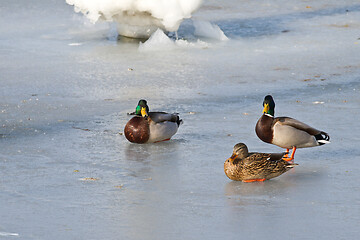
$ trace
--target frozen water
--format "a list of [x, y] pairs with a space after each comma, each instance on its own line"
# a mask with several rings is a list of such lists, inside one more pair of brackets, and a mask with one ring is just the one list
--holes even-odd
[[178, 48], [205, 48], [209, 47], [209, 44], [199, 39], [197, 41], [193, 42], [183, 39], [175, 39], [173, 40], [168, 37], [161, 29], [157, 29], [157, 31], [152, 34], [149, 39], [144, 42], [145, 43], [140, 42], [139, 45], [139, 51], [143, 52], [164, 51], [175, 50]]
[[[47, 0], [31, 1], [2, 0], [0, 10], [2, 18], [0, 22], [0, 127], [0, 234], [3, 239], [263, 239], [355, 239], [360, 237], [359, 222], [360, 198], [357, 180], [360, 170], [359, 132], [360, 74], [360, 5], [358, 1], [288, 1], [282, 0], [260, 1], [206, 1], [194, 15], [194, 21], [206, 21], [218, 26], [230, 40], [223, 41], [195, 36], [195, 26], [191, 20], [184, 21], [178, 30], [179, 40], [175, 40], [173, 33], [167, 34], [176, 47], [141, 52], [139, 41], [116, 37], [116, 26], [107, 22], [92, 24], [64, 1]], [[237, 142], [245, 142], [251, 151], [276, 152], [283, 149], [261, 142], [255, 135], [254, 126], [262, 111], [262, 99], [267, 94], [272, 94], [276, 102], [276, 116], [288, 115], [330, 133], [332, 143], [319, 147], [298, 150], [294, 158], [299, 166], [279, 177], [263, 183], [231, 182], [223, 173], [223, 164]], [[125, 113], [133, 111], [140, 97], [147, 99], [151, 109], [179, 113], [185, 122], [171, 141], [157, 144], [139, 145], [129, 143], [121, 133], [129, 118]]]
[[140, 41], [139, 50], [142, 51], [164, 51], [162, 50], [167, 49], [169, 50], [174, 49], [175, 45], [175, 44], [161, 29], [157, 29], [145, 43], [141, 43]]
[[223, 41], [228, 40], [228, 39], [223, 32], [218, 26], [206, 21], [194, 21], [195, 32], [193, 33], [197, 36], [213, 39], [215, 39]]

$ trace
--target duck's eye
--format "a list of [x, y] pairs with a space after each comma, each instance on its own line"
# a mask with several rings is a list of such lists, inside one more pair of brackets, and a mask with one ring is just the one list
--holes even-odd
[[229, 160], [226, 161], [229, 162]]

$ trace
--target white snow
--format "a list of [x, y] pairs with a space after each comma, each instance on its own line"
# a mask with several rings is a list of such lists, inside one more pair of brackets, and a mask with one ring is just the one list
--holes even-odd
[[114, 21], [118, 23], [118, 31], [120, 35], [132, 37], [148, 37], [158, 28], [168, 31], [176, 31], [183, 19], [190, 18], [192, 13], [200, 7], [202, 0], [66, 0], [67, 4], [74, 5], [75, 12], [82, 12], [88, 19], [94, 23], [99, 20]]

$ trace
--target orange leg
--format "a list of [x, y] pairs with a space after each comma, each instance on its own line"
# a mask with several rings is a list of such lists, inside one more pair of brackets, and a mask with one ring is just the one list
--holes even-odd
[[[294, 159], [294, 155], [296, 151], [296, 147], [295, 146], [292, 148], [292, 152], [290, 157], [288, 157], [288, 153], [286, 154], [285, 155], [282, 159], [286, 161], [292, 161]], [[287, 150], [288, 152], [288, 149]]]
[[256, 179], [246, 180], [241, 181], [243, 182], [254, 182], [258, 181], [262, 182], [266, 180], [265, 178], [261, 179]]
[[289, 150], [287, 147], [286, 150], [284, 157], [283, 155], [283, 158], [288, 158]]

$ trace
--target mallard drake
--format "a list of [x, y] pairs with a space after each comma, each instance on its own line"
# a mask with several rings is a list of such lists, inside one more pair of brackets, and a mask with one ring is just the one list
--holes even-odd
[[224, 170], [227, 177], [232, 180], [247, 182], [264, 181], [278, 176], [289, 170], [298, 164], [288, 162], [282, 159], [285, 153], [261, 153], [253, 152], [249, 153], [247, 146], [243, 143], [237, 143], [233, 149], [233, 153], [231, 157], [225, 161], [224, 166]]
[[171, 114], [163, 112], [149, 112], [149, 108], [145, 99], [141, 99], [138, 104], [134, 113], [129, 113], [129, 115], [136, 115], [128, 121], [124, 129], [125, 136], [130, 142], [137, 143], [149, 143], [165, 141], [169, 140], [177, 131], [178, 127], [184, 122], [179, 118], [178, 114]]
[[[264, 109], [263, 110], [263, 114], [256, 124], [255, 130], [257, 135], [262, 141], [273, 144], [286, 149], [286, 154], [283, 159], [287, 161], [290, 161], [294, 159], [294, 155], [297, 148], [304, 148], [317, 146], [329, 143], [330, 137], [327, 133], [313, 128], [308, 125], [297, 120], [289, 117], [278, 117], [274, 118], [275, 103], [271, 95], [267, 95], [263, 102]], [[292, 152], [290, 157], [288, 157], [290, 147], [292, 148]]]

